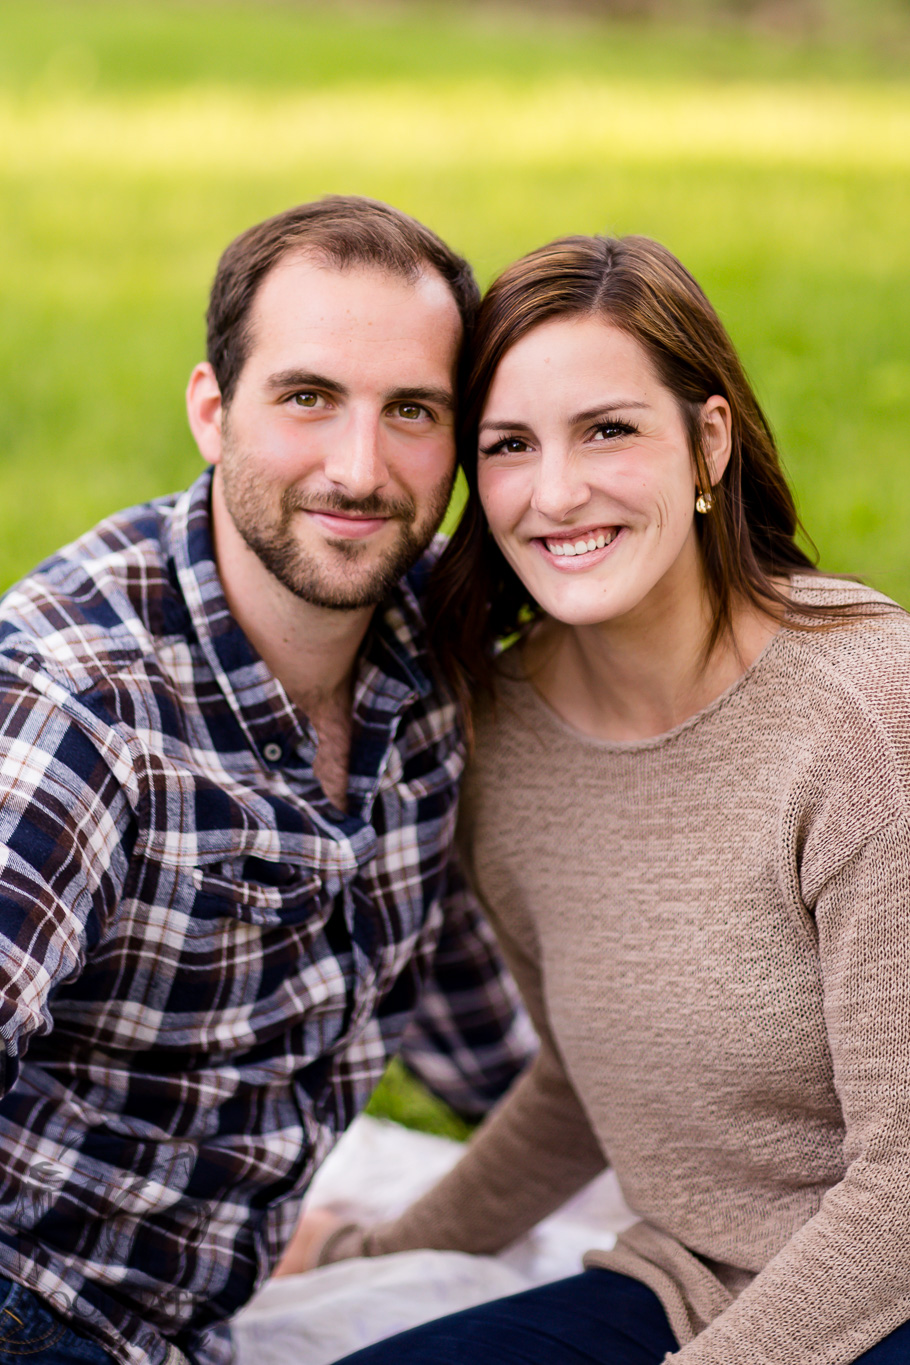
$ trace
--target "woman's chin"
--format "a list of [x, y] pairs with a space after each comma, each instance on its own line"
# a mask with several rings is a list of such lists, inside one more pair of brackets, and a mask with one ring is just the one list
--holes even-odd
[[579, 600], [579, 595], [568, 594], [536, 593], [535, 600], [548, 617], [564, 625], [575, 628], [605, 626], [624, 617], [635, 605], [627, 602], [604, 601], [602, 594], [596, 601]]

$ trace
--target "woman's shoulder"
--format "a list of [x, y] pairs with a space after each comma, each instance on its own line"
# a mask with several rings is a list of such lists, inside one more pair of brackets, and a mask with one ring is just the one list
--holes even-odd
[[[791, 581], [791, 596], [793, 603], [803, 609], [799, 618], [794, 614], [790, 622], [789, 641], [798, 644], [800, 651], [816, 657], [820, 665], [835, 670], [846, 686], [862, 686], [864, 682], [877, 689], [884, 672], [898, 680], [904, 678], [910, 698], [910, 614], [889, 597], [856, 580], [809, 574], [794, 577]], [[799, 629], [805, 624], [811, 629]]]
[[[868, 842], [899, 823], [903, 829], [910, 818], [910, 615], [885, 595], [853, 580], [806, 574], [791, 580], [792, 601], [821, 610], [780, 633], [775, 660], [767, 676], [769, 705], [781, 712], [789, 741], [784, 766], [803, 802], [799, 823], [804, 832], [802, 881], [807, 894]], [[841, 620], [823, 609], [845, 607]]]
[[818, 605], [822, 609], [833, 606], [838, 608], [854, 606], [858, 608], [868, 607], [873, 614], [880, 612], [900, 618], [910, 619], [901, 607], [889, 597], [857, 579], [820, 573], [792, 574], [790, 581], [790, 591], [794, 602], [808, 606]]
[[[910, 795], [910, 615], [893, 600], [863, 584], [847, 579], [805, 575], [791, 581], [792, 601], [820, 611], [790, 625], [779, 638], [777, 691], [785, 694], [810, 731], [823, 735], [845, 764], [852, 753], [856, 760], [856, 781], [862, 773], [878, 772], [880, 781], [890, 767], [905, 793]], [[844, 609], [839, 617], [822, 609]]]

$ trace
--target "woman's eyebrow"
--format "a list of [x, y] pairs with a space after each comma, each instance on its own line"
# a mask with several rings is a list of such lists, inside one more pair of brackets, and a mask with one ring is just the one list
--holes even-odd
[[617, 411], [640, 410], [648, 408], [652, 406], [645, 401], [619, 398], [612, 399], [574, 414], [569, 420], [572, 425], [580, 424]]
[[507, 429], [512, 430], [530, 430], [530, 425], [522, 420], [513, 420], [493, 418], [482, 421], [479, 425], [478, 430], [480, 432], [487, 430]]
[[[570, 425], [576, 425], [602, 417], [606, 414], [617, 411], [640, 410], [650, 408], [650, 404], [642, 400], [618, 398], [606, 401], [572, 415], [569, 419]], [[479, 423], [478, 431], [502, 429], [530, 430], [530, 424], [522, 420], [514, 420], [490, 418]]]

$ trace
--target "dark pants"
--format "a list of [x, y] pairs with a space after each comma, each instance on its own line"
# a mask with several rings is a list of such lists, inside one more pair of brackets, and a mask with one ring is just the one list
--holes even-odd
[[[660, 1365], [666, 1353], [679, 1348], [657, 1297], [640, 1282], [604, 1269], [593, 1269], [576, 1276], [441, 1318], [350, 1355], [336, 1365]], [[906, 1324], [858, 1358], [854, 1365], [907, 1365], [910, 1360], [910, 1324]]]
[[41, 1299], [21, 1286], [0, 1276], [0, 1365], [112, 1365], [116, 1362], [98, 1343], [74, 1330], [48, 1310]]

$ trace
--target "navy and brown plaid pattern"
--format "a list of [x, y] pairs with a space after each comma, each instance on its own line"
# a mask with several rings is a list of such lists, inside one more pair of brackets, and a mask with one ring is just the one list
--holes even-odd
[[120, 513], [56, 556], [7, 594], [0, 607], [0, 1037], [0, 1273], [26, 1284], [124, 1360], [164, 1362], [172, 1345], [205, 1362], [224, 1360], [229, 1350], [224, 1321], [253, 1294], [293, 1231], [300, 1196], [335, 1139], [367, 1100], [390, 1054], [403, 1051], [411, 1065], [462, 1111], [481, 1112], [502, 1092], [529, 1053], [528, 1030], [490, 936], [449, 864], [462, 752], [451, 699], [428, 681], [420, 651], [419, 568], [377, 615], [363, 650], [356, 688], [348, 813], [335, 811], [312, 776], [315, 734], [252, 649], [229, 613], [214, 564], [209, 525], [209, 475], [185, 494]]

